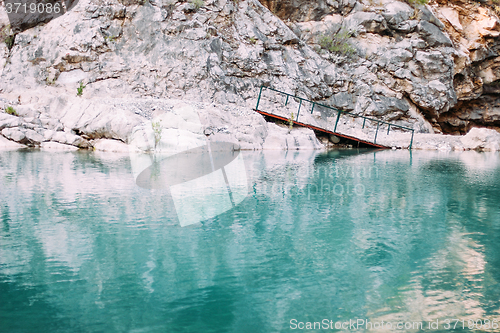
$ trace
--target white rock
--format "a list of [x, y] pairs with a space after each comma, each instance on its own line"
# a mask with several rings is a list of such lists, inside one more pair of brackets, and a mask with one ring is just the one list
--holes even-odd
[[5, 150], [16, 149], [25, 148], [28, 146], [9, 140], [3, 136], [0, 135], [0, 149]]
[[500, 150], [500, 133], [494, 130], [485, 128], [472, 128], [467, 134], [460, 139], [466, 149], [480, 150], [491, 151], [496, 151]]
[[133, 100], [96, 99], [88, 100], [76, 97], [71, 97], [66, 95], [53, 99], [50, 108], [50, 114], [51, 118], [59, 119], [65, 128], [76, 130], [83, 134], [90, 136], [94, 136], [98, 135], [107, 138], [121, 140], [127, 142], [132, 132], [132, 129], [143, 122], [143, 118], [133, 112], [136, 108]]
[[109, 139], [101, 139], [94, 141], [93, 145], [95, 150], [100, 151], [116, 152], [123, 153], [128, 153], [129, 151], [129, 146], [121, 141]]
[[289, 134], [287, 128], [281, 127], [273, 123], [268, 123], [268, 134], [263, 145], [263, 149], [268, 150], [296, 150], [303, 149], [307, 150], [322, 149], [323, 145], [319, 141], [312, 130], [305, 128], [294, 128]]
[[34, 130], [28, 129], [25, 130], [25, 135], [27, 139], [31, 142], [35, 144], [39, 144], [45, 140], [44, 137]]
[[20, 118], [16, 116], [10, 115], [6, 113], [0, 113], [0, 130], [10, 127], [15, 127], [19, 126], [22, 122]]
[[64, 144], [66, 144], [76, 146], [82, 148], [87, 148], [88, 146], [88, 142], [84, 139], [74, 134], [65, 132], [57, 131], [59, 132], [53, 132], [52, 137], [51, 135], [51, 140], [54, 141]]
[[16, 128], [4, 128], [1, 133], [2, 135], [11, 140], [18, 142], [20, 142], [26, 139], [24, 132]]
[[79, 149], [80, 148], [71, 145], [63, 144], [56, 142], [42, 142], [40, 148], [44, 150], [54, 151], [52, 150], [61, 151], [74, 151]]
[[75, 83], [86, 80], [89, 74], [84, 72], [80, 69], [76, 69], [70, 71], [64, 72], [60, 74], [56, 82], [59, 84], [70, 84]]

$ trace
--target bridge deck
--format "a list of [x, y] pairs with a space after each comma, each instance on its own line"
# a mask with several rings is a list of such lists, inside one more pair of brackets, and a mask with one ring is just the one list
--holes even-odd
[[[297, 121], [293, 121], [294, 125], [305, 127], [321, 132], [334, 135], [340, 137], [355, 141], [374, 147], [379, 148], [390, 149], [391, 147], [386, 146], [371, 142], [367, 141], [351, 136], [343, 134], [337, 132], [333, 132], [319, 127], [303, 123]], [[255, 109], [253, 110], [265, 116], [285, 121], [289, 121], [289, 119], [281, 116], [265, 112], [260, 110]]]

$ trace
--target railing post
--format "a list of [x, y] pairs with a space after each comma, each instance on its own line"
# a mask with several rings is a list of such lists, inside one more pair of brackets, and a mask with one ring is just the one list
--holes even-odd
[[388, 128], [387, 135], [389, 135], [389, 133], [391, 125], [389, 123]]
[[376, 141], [378, 133], [380, 123], [381, 122], [377, 121], [377, 128], [375, 136], [374, 142], [376, 145]]
[[412, 128], [412, 133], [411, 140], [409, 148], [411, 151], [412, 147], [413, 139], [414, 135], [414, 131]]
[[260, 90], [257, 103], [256, 108], [257, 111], [258, 109], [261, 97], [262, 91], [264, 87], [265, 86], [261, 86], [260, 89]]
[[340, 117], [340, 115], [342, 111], [340, 110], [338, 110], [338, 113], [334, 129], [333, 133], [334, 132], [336, 132], [337, 127]]
[[362, 128], [363, 130], [365, 126], [366, 118], [365, 117], [362, 118], [364, 119]]
[[311, 111], [311, 115], [312, 114], [316, 103], [313, 103]]
[[299, 107], [298, 110], [297, 114], [296, 121], [298, 121], [299, 116], [302, 103], [302, 99], [300, 99]]
[[289, 98], [289, 95], [287, 94], [285, 105], [286, 106], [287, 106]]

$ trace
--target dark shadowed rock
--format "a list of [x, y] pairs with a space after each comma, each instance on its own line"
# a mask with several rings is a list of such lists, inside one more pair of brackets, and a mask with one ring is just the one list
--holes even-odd
[[451, 41], [437, 26], [426, 21], [421, 21], [418, 26], [418, 31], [422, 36], [429, 46], [433, 47], [438, 46], [451, 46], [453, 45]]
[[33, 0], [5, 0], [4, 2], [6, 11], [10, 22], [11, 29], [16, 33], [24, 31], [40, 24], [49, 22], [53, 19], [63, 15], [72, 9], [77, 5], [78, 0], [65, 0], [64, 3], [59, 0], [46, 0], [42, 2]]

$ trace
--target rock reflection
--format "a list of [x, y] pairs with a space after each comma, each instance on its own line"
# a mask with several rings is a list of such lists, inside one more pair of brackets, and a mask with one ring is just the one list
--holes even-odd
[[68, 330], [111, 331], [149, 330], [154, 331], [289, 331], [289, 321], [294, 318], [304, 321], [320, 321], [325, 317], [337, 322], [364, 317], [373, 321], [414, 321], [427, 322], [452, 318], [499, 320], [500, 245], [499, 206], [500, 163], [498, 154], [478, 153], [450, 153], [353, 150], [326, 153], [310, 152], [240, 152], [251, 192], [240, 205], [190, 228], [181, 228], [176, 218], [174, 204], [163, 189], [149, 190], [136, 186], [127, 155], [113, 158], [92, 153], [0, 152], [0, 294], [10, 302], [0, 302], [0, 331], [23, 331], [42, 321], [46, 332], [63, 332]]

